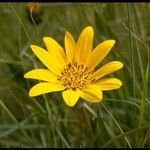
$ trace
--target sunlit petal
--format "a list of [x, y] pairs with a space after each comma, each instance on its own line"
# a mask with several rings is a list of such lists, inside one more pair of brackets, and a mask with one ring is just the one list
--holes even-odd
[[116, 71], [122, 68], [123, 66], [123, 64], [121, 62], [117, 61], [114, 61], [110, 62], [103, 66], [94, 73], [93, 72], [92, 78], [97, 80], [98, 79], [105, 76], [106, 75]]
[[78, 39], [75, 52], [75, 57], [77, 62], [83, 63], [85, 62], [85, 58], [87, 58], [91, 52], [92, 51], [93, 41], [94, 32], [92, 27], [90, 26], [89, 26], [85, 28], [81, 33]]
[[57, 62], [55, 63], [60, 65], [59, 66], [65, 67], [66, 65], [66, 55], [64, 50], [53, 38], [49, 37], [44, 37], [43, 40], [45, 44], [47, 49], [48, 49], [48, 52], [51, 53], [49, 54], [53, 56], [53, 59]]
[[34, 45], [32, 45], [30, 46], [35, 55], [37, 56], [46, 67], [54, 73], [58, 75], [60, 75], [62, 70], [61, 64], [58, 63], [56, 59], [53, 58], [53, 55], [52, 55], [48, 52], [42, 48], [38, 46]]
[[54, 83], [58, 83], [57, 77], [58, 79], [58, 77], [47, 69], [34, 69], [34, 70], [27, 72], [24, 76], [24, 78], [37, 79], [37, 80], [48, 81]]
[[96, 47], [89, 56], [86, 61], [86, 63], [89, 68], [93, 68], [99, 64], [105, 57], [111, 49], [115, 43], [115, 41], [113, 40], [107, 40], [103, 42]]
[[62, 85], [49, 83], [50, 82], [43, 82], [38, 84], [37, 84], [30, 89], [29, 96], [32, 97], [47, 93], [51, 92], [60, 91], [64, 90], [64, 87]]
[[101, 90], [111, 90], [120, 88], [122, 86], [122, 82], [118, 79], [116, 78], [105, 78], [107, 79], [102, 79], [96, 82], [95, 84], [99, 86]]
[[102, 93], [101, 89], [99, 88], [100, 87], [94, 84], [92, 85], [93, 84], [89, 85], [85, 88], [81, 90], [81, 95], [80, 95], [83, 99], [88, 101], [90, 102], [97, 103], [95, 102], [100, 102], [101, 101], [103, 96]]
[[67, 57], [68, 63], [75, 63], [74, 53], [75, 51], [75, 43], [74, 39], [70, 33], [68, 32], [66, 32], [65, 37], [65, 48]]
[[78, 91], [68, 90], [70, 89], [67, 90], [62, 92], [62, 95], [64, 100], [68, 106], [74, 106], [78, 100], [80, 95], [80, 91], [76, 90]]

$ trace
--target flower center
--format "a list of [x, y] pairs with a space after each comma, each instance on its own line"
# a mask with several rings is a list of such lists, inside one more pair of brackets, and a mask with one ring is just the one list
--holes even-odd
[[61, 81], [63, 86], [64, 86], [68, 89], [76, 90], [77, 88], [81, 88], [79, 89], [86, 87], [86, 85], [90, 83], [91, 81], [91, 76], [92, 72], [89, 72], [87, 67], [82, 64], [77, 64], [77, 63], [74, 65], [73, 66], [70, 62], [65, 69], [61, 72], [62, 76], [59, 77], [58, 80]]

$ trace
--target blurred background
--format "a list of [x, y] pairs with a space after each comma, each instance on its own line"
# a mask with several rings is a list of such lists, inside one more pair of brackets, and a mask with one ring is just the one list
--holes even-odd
[[[115, 147], [120, 148], [130, 147], [146, 148], [150, 147], [150, 100], [149, 59], [150, 51], [149, 47], [150, 39], [150, 3], [1, 3], [0, 6], [0, 93], [0, 147], [46, 147], [63, 148], [78, 147], [82, 148], [89, 147]], [[66, 105], [60, 92], [51, 93], [40, 96], [31, 99], [28, 95], [29, 89], [39, 81], [35, 80], [26, 80], [23, 76], [26, 72], [35, 68], [44, 67], [32, 52], [30, 48], [30, 44], [35, 44], [43, 47], [44, 45], [42, 38], [45, 36], [49, 36], [55, 39], [64, 48], [64, 36], [66, 31], [70, 31], [76, 40], [83, 29], [89, 25], [93, 27], [94, 31], [94, 47], [104, 40], [115, 39], [116, 43], [110, 52], [100, 65], [101, 65], [113, 60], [117, 60], [123, 62], [124, 68], [110, 75], [123, 81], [123, 85], [120, 89], [109, 91], [103, 91], [104, 97], [101, 103], [92, 104], [81, 99], [73, 108]]]

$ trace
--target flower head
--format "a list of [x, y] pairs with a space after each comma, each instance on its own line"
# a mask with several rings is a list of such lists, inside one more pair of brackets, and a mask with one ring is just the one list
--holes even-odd
[[35, 69], [26, 73], [24, 76], [26, 78], [36, 79], [44, 81], [44, 82], [39, 83], [31, 88], [29, 94], [30, 97], [36, 96], [47, 93], [57, 91], [62, 91], [62, 95], [66, 104], [70, 106], [74, 106], [80, 97], [87, 101], [95, 103], [101, 101], [103, 96], [102, 95], [102, 91], [116, 89], [120, 87], [122, 83], [119, 79], [115, 78], [102, 78], [109, 74], [122, 68], [123, 64], [118, 61], [112, 61], [104, 65], [98, 69], [94, 69], [103, 59], [108, 53], [115, 43], [115, 40], [107, 40], [98, 45], [94, 50], [92, 50], [93, 44], [93, 38], [94, 34], [93, 29], [90, 25], [82, 31], [76, 43], [70, 32], [66, 32], [65, 37], [65, 51], [52, 37], [44, 37], [43, 40], [47, 49], [47, 50], [35, 45], [30, 46], [35, 55], [37, 56], [46, 67], [48, 69]]
[[34, 23], [38, 24], [37, 25], [41, 23], [42, 21], [42, 19], [44, 12], [42, 8], [42, 5], [40, 3], [34, 2], [31, 2], [27, 3], [26, 11], [28, 19], [29, 19], [30, 23], [36, 24]]

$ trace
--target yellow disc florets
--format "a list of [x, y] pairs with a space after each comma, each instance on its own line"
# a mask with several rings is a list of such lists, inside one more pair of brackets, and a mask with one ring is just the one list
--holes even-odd
[[81, 89], [85, 87], [87, 87], [85, 86], [91, 82], [91, 76], [92, 72], [89, 72], [87, 67], [85, 65], [81, 64], [77, 64], [77, 63], [74, 65], [73, 66], [70, 62], [67, 67], [61, 72], [62, 75], [57, 79], [62, 82], [62, 85], [66, 87], [68, 89], [76, 90], [77, 88]]

